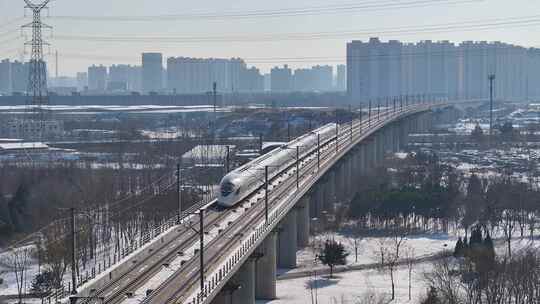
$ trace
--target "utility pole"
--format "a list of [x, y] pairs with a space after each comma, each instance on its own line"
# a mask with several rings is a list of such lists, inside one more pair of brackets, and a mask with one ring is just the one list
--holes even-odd
[[71, 209], [70, 207], [71, 217], [71, 252], [71, 269], [72, 283], [72, 287], [71, 294], [73, 295], [77, 294], [76, 285], [77, 287], [76, 272], [75, 273], [76, 265], [76, 246], [75, 225], [75, 209], [73, 206]]
[[230, 172], [230, 147], [228, 144], [226, 147], [226, 173]]
[[290, 142], [291, 140], [290, 123], [289, 119], [287, 119], [287, 142]]
[[321, 134], [317, 133], [317, 167], [319, 171], [320, 168], [320, 135]]
[[296, 146], [296, 186], [298, 190], [299, 188], [299, 146]]
[[338, 121], [337, 110], [336, 111], [336, 147], [335, 151], [336, 149], [336, 154], [338, 153], [339, 147], [339, 125]]
[[351, 109], [351, 105], [349, 103], [349, 107], [350, 123], [350, 138], [352, 144], [353, 141], [353, 125], [354, 117], [353, 113]]
[[263, 137], [262, 133], [260, 134], [259, 135], [259, 152], [261, 156], [263, 152]]
[[216, 115], [217, 109], [217, 82], [213, 82], [213, 106], [214, 116]]
[[380, 99], [376, 100], [378, 101], [377, 110], [377, 120], [380, 120], [380, 103], [381, 105]]
[[359, 132], [362, 133], [362, 104], [360, 101], [359, 114], [359, 122], [360, 120], [359, 127]]
[[270, 223], [268, 221], [269, 214], [268, 209], [268, 171], [268, 166], [265, 166], [265, 220], [266, 224]]
[[368, 126], [371, 127], [371, 98], [369, 101], [369, 105], [368, 118]]
[[177, 223], [180, 224], [181, 222], [182, 204], [181, 185], [181, 172], [180, 163], [178, 163], [177, 166], [176, 178], [177, 180], [177, 194], [178, 212]]
[[200, 268], [200, 284], [201, 292], [204, 292], [204, 280], [205, 282], [204, 273], [204, 252], [203, 254], [204, 246], [204, 209], [200, 209], [199, 212], [199, 233], [200, 249], [199, 247], [200, 252], [199, 256]]
[[490, 74], [488, 78], [490, 83], [490, 120], [489, 131], [490, 141], [491, 143], [493, 124], [493, 89], [494, 81], [496, 77], [495, 74]]
[[58, 82], [58, 76], [59, 78], [58, 73], [58, 50], [56, 50], [55, 53], [55, 77]]

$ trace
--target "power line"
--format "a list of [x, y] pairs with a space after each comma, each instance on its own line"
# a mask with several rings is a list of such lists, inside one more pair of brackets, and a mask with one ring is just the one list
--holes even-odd
[[378, 1], [372, 0], [359, 3], [304, 7], [283, 9], [265, 10], [236, 11], [226, 12], [198, 12], [179, 14], [171, 14], [148, 16], [72, 16], [68, 15], [52, 16], [51, 18], [59, 20], [88, 21], [114, 21], [127, 22], [168, 21], [183, 21], [200, 19], [204, 20], [213, 19], [240, 19], [285, 17], [311, 15], [320, 15], [349, 13], [361, 11], [369, 11], [413, 8], [425, 6], [442, 5], [449, 5], [473, 3], [484, 2], [484, 0], [393, 0]]
[[[486, 57], [491, 55], [494, 51], [499, 52], [519, 48], [516, 46], [505, 44], [497, 45], [491, 44], [488, 48], [482, 49], [459, 49], [455, 47], [440, 51], [408, 51], [396, 53], [388, 53], [364, 55], [349, 56], [349, 62], [371, 62], [381, 60], [402, 60], [418, 58], [422, 58], [427, 56], [434, 57], [439, 57], [455, 55], [455, 58], [467, 56], [474, 57]], [[242, 58], [246, 63], [253, 64], [271, 64], [294, 63], [341, 63], [345, 62], [347, 58], [343, 56], [314, 56], [312, 57], [306, 56], [304, 57], [272, 57]], [[115, 61], [126, 61], [126, 56], [104, 56], [88, 54], [72, 53], [64, 53], [63, 58]], [[521, 51], [526, 52], [525, 47]], [[134, 57], [132, 61], [138, 60]]]
[[52, 38], [56, 40], [75, 41], [84, 41], [114, 43], [167, 43], [184, 44], [188, 43], [243, 42], [268, 42], [290, 40], [311, 40], [338, 39], [349, 38], [353, 36], [386, 35], [402, 35], [451, 32], [458, 31], [486, 30], [502, 28], [528, 27], [540, 25], [540, 16], [535, 16], [528, 19], [520, 19], [514, 18], [498, 21], [491, 21], [480, 23], [476, 21], [430, 25], [422, 27], [407, 26], [398, 28], [393, 28], [352, 31], [324, 32], [291, 33], [279, 34], [253, 35], [215, 36], [199, 37], [201, 36], [132, 36], [128, 35], [116, 36], [88, 36], [66, 35], [57, 35]]
[[1, 24], [0, 25], [0, 29], [7, 27], [20, 21], [24, 20], [25, 17], [16, 17], [18, 18], [14, 18], [10, 20]]

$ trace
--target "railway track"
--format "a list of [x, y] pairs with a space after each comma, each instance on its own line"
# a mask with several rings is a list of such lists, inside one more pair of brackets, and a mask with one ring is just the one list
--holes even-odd
[[[205, 251], [206, 256], [204, 273], [207, 273], [216, 267], [217, 263], [222, 256], [222, 252], [227, 251], [235, 246], [237, 243], [242, 241], [243, 234], [238, 234], [237, 231], [245, 227], [253, 226], [264, 218], [265, 211], [260, 201], [263, 199], [259, 199], [254, 205], [256, 210], [248, 222], [242, 221], [237, 221], [219, 238], [214, 239]], [[193, 289], [200, 280], [198, 272], [192, 271], [188, 273], [188, 277], [182, 276], [184, 274], [180, 271], [170, 278], [170, 282], [178, 282], [181, 277], [183, 280], [182, 286], [175, 286], [176, 290], [169, 298], [150, 298], [143, 303], [166, 303], [181, 302], [185, 300], [186, 290]], [[287, 178], [284, 185], [279, 185], [279, 189], [278, 193], [274, 192], [269, 202], [270, 207], [276, 205], [283, 197], [296, 189], [296, 180]], [[304, 157], [300, 171], [305, 171], [301, 175], [303, 180], [308, 173], [311, 176], [317, 173], [316, 151], [312, 151], [309, 155]], [[337, 141], [338, 145], [348, 144], [350, 135], [350, 125], [348, 128], [344, 128]], [[321, 152], [324, 160], [329, 155], [335, 153], [335, 144], [329, 144], [327, 143]], [[385, 113], [381, 113], [381, 119], [372, 125], [376, 128], [387, 116], [393, 114], [389, 112]], [[197, 267], [197, 260], [193, 259], [186, 267], [188, 269]], [[369, 122], [363, 121], [353, 124], [353, 130], [358, 128]], [[250, 202], [253, 195], [260, 195], [260, 189], [244, 200]], [[289, 170], [293, 172], [282, 173], [278, 178], [284, 175], [292, 176], [296, 170]], [[224, 239], [228, 241], [218, 247], [217, 242], [223, 242]], [[304, 165], [306, 157], [309, 159], [307, 167]], [[328, 142], [336, 143], [335, 137]], [[163, 290], [155, 292], [158, 293], [163, 292]], [[289, 169], [293, 166], [288, 166]]]

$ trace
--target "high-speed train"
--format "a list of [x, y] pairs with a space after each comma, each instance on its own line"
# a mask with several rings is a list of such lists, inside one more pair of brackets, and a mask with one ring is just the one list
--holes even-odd
[[265, 180], [265, 167], [268, 166], [268, 179], [271, 179], [286, 167], [294, 163], [296, 159], [296, 147], [298, 146], [300, 158], [308, 153], [317, 149], [317, 135], [319, 135], [321, 145], [336, 136], [336, 123], [330, 123], [300, 137], [280, 147], [275, 149], [264, 155], [232, 171], [223, 177], [220, 184], [220, 189], [218, 197], [218, 205], [225, 207], [229, 207], [233, 206], [242, 200], [249, 194], [264, 184]]

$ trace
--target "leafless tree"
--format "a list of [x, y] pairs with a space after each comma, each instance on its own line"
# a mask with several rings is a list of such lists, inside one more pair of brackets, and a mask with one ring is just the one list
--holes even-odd
[[404, 251], [404, 260], [407, 266], [408, 274], [408, 293], [409, 301], [411, 301], [412, 295], [412, 272], [414, 265], [416, 261], [416, 257], [414, 248], [409, 246], [406, 246], [403, 251]]
[[380, 239], [377, 251], [377, 255], [379, 260], [378, 265], [381, 270], [389, 274], [391, 282], [391, 299], [395, 301], [395, 272], [403, 255], [402, 249], [406, 242], [406, 239], [409, 234], [409, 230], [402, 228], [396, 224], [394, 222], [389, 230], [389, 236]]
[[32, 248], [27, 246], [27, 247], [18, 248], [14, 248], [9, 251], [0, 262], [6, 269], [14, 274], [16, 281], [17, 287], [18, 299], [19, 303], [22, 303], [22, 298], [25, 293], [27, 277], [26, 278], [27, 271], [30, 265], [31, 256]]

